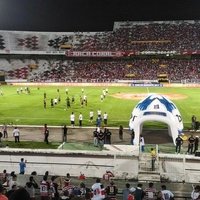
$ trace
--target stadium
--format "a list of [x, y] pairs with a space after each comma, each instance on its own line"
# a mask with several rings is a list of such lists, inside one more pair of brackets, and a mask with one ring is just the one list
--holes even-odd
[[[89, 187], [95, 182], [95, 178], [101, 178], [106, 171], [111, 171], [114, 175], [113, 179], [119, 188], [118, 198], [122, 198], [122, 189], [128, 181], [135, 187], [140, 182], [146, 188], [149, 182], [154, 182], [157, 189], [163, 182], [174, 194], [176, 199], [191, 199], [192, 185], [199, 185], [199, 157], [198, 144], [196, 150], [189, 153], [188, 143], [190, 136], [199, 137], [199, 119], [200, 48], [199, 44], [200, 32], [200, 20], [141, 21], [115, 21], [111, 31], [64, 32], [0, 30], [0, 123], [2, 127], [0, 149], [1, 173], [5, 168], [9, 173], [15, 171], [18, 175], [19, 186], [24, 186], [33, 170], [37, 172], [35, 178], [39, 183], [47, 170], [51, 176], [56, 176], [61, 191], [67, 172], [71, 175], [74, 184], [80, 184], [79, 175], [83, 172], [87, 178], [85, 182]], [[106, 129], [110, 129], [111, 135], [109, 142], [104, 138], [102, 148], [94, 146], [94, 130], [100, 128], [104, 134]], [[27, 167], [25, 175], [18, 174], [19, 168], [19, 162], [21, 158], [25, 158]], [[176, 152], [176, 140], [179, 134], [183, 140], [180, 154]], [[20, 132], [20, 142], [16, 143], [13, 132], [16, 127]], [[48, 141], [44, 137], [44, 124], [47, 124], [49, 132]], [[63, 125], [68, 127], [67, 140], [63, 139]], [[153, 168], [151, 151], [152, 147], [156, 152], [156, 158]], [[145, 139], [144, 151], [141, 150], [141, 135]], [[123, 126], [123, 139], [119, 134], [119, 126]], [[71, 115], [75, 114], [75, 125], [73, 125]], [[197, 116], [193, 127], [192, 125], [192, 116]], [[5, 125], [8, 133], [7, 138], [4, 134]], [[40, 196], [38, 189], [36, 200]], [[93, 118], [89, 115], [93, 111]], [[104, 185], [109, 184], [104, 180]]]

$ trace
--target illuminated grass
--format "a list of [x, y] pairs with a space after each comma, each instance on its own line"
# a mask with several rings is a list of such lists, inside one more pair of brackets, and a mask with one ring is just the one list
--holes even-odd
[[[81, 87], [68, 87], [69, 91], [69, 97], [75, 96], [75, 103], [71, 104], [71, 108], [66, 109], [66, 100], [65, 87], [46, 86], [46, 87], [41, 86], [40, 88], [34, 87], [30, 87], [30, 95], [24, 93], [19, 95], [16, 92], [18, 86], [1, 86], [1, 89], [5, 95], [0, 96], [0, 124], [4, 123], [18, 125], [18, 124], [29, 125], [42, 125], [46, 123], [50, 125], [57, 125], [70, 124], [70, 116], [71, 112], [74, 112], [76, 116], [76, 125], [78, 125], [78, 116], [81, 111], [83, 115], [83, 126], [95, 126], [95, 120], [97, 116], [97, 110], [101, 108], [102, 113], [107, 112], [108, 114], [108, 126], [114, 126], [118, 127], [121, 123], [124, 127], [128, 127], [128, 124], [132, 110], [139, 101], [140, 100], [122, 99], [113, 97], [114, 94], [119, 94], [123, 93], [127, 94], [145, 94], [150, 93], [173, 94], [181, 94], [187, 97], [183, 99], [172, 100], [178, 108], [182, 116], [185, 128], [186, 129], [191, 127], [191, 115], [197, 115], [197, 121], [199, 117], [200, 93], [200, 88], [152, 88], [154, 87], [147, 88], [143, 87], [139, 88], [129, 87], [108, 87], [109, 92], [106, 98], [102, 103], [100, 100], [100, 96], [104, 87], [84, 87], [84, 91], [88, 98], [88, 105], [82, 108], [80, 104]], [[57, 98], [60, 94], [61, 102], [53, 108], [50, 107], [50, 98]], [[89, 123], [89, 113], [91, 109], [94, 111], [95, 117], [93, 124]], [[47, 108], [44, 109], [43, 105], [44, 91], [47, 95]], [[151, 122], [149, 126], [155, 127], [156, 123]], [[59, 94], [57, 91], [59, 88]]]

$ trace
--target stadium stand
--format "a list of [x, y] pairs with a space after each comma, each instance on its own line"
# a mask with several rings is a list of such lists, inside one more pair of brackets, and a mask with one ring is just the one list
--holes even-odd
[[53, 59], [49, 57], [49, 60], [31, 60], [27, 59], [23, 60], [17, 59], [12, 59], [9, 61], [5, 59], [0, 59], [0, 63], [2, 64], [1, 71], [4, 71], [6, 75], [6, 79], [24, 79], [33, 82], [47, 81], [66, 82], [116, 82], [119, 80], [157, 80], [161, 76], [165, 74], [171, 82], [181, 82], [181, 80], [192, 80], [196, 81], [200, 79], [200, 65], [198, 59], [153, 59], [139, 59], [128, 60], [95, 61], [88, 61], [58, 60]]
[[59, 33], [37, 32], [0, 31], [0, 49], [10, 51], [20, 50], [21, 51], [45, 51], [66, 49], [87, 50], [116, 50], [129, 50], [144, 51], [150, 50], [163, 51], [169, 50], [173, 51], [190, 50], [200, 50], [200, 46], [198, 42], [200, 29], [200, 25], [199, 21], [164, 21], [160, 22], [117, 22], [114, 24], [114, 28], [112, 32], [93, 32]]
[[[43, 32], [0, 31], [0, 70], [5, 73], [6, 79], [11, 80], [20, 79], [34, 82], [39, 81], [52, 82], [56, 81], [63, 82], [116, 82], [119, 80], [155, 80], [163, 77], [170, 82], [198, 82], [200, 69], [199, 62], [199, 54], [200, 46], [198, 42], [200, 29], [200, 21], [162, 21], [160, 22], [115, 22], [113, 31], [107, 32], [73, 32], [69, 33]], [[98, 51], [100, 56], [103, 51], [111, 52], [111, 55], [106, 58], [103, 56], [92, 57], [88, 56], [84, 57], [80, 54], [76, 55], [77, 50], [79, 52], [86, 52], [84, 56], [93, 51]]]

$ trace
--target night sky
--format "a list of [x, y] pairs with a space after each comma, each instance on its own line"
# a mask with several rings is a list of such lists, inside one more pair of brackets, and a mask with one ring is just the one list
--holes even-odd
[[0, 30], [42, 31], [66, 32], [77, 31], [107, 31], [112, 30], [114, 21], [142, 21], [177, 20], [196, 20], [200, 19], [200, 0], [0, 0]]

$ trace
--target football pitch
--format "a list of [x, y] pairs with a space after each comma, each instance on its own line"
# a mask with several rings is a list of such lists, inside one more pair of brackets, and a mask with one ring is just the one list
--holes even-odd
[[[86, 87], [70, 86], [65, 87], [63, 86], [29, 86], [30, 94], [24, 91], [24, 85], [21, 90], [21, 86], [3, 85], [0, 88], [1, 92], [0, 99], [0, 124], [7, 123], [5, 124], [22, 125], [42, 125], [46, 123], [50, 125], [57, 125], [70, 124], [70, 115], [73, 111], [75, 114], [75, 125], [78, 126], [78, 117], [81, 111], [83, 115], [83, 126], [95, 126], [97, 114], [97, 110], [101, 110], [103, 115], [105, 111], [108, 115], [108, 127], [119, 127], [119, 125], [123, 125], [124, 127], [128, 127], [129, 119], [132, 111], [136, 104], [147, 95], [154, 93], [165, 95], [172, 101], [173, 101], [179, 110], [183, 120], [185, 130], [191, 127], [191, 116], [196, 115], [198, 121], [200, 116], [199, 112], [200, 98], [200, 88], [168, 87], [125, 87], [121, 86], [116, 87], [94, 87], [90, 86]], [[144, 124], [147, 126], [166, 126], [157, 122], [149, 122]], [[81, 105], [80, 100], [85, 94], [87, 97], [87, 105]], [[89, 120], [89, 113], [92, 109], [94, 112], [94, 120], [91, 124]], [[51, 99], [60, 99], [57, 105], [51, 106]], [[108, 92], [102, 101], [100, 97], [106, 88], [108, 89]], [[67, 96], [70, 100], [70, 108], [67, 108], [66, 101]], [[44, 108], [44, 93], [46, 93], [46, 108]], [[73, 96], [75, 100], [73, 104], [71, 101]], [[68, 94], [66, 94], [66, 89], [68, 89]], [[17, 88], [20, 91], [17, 93]]]

